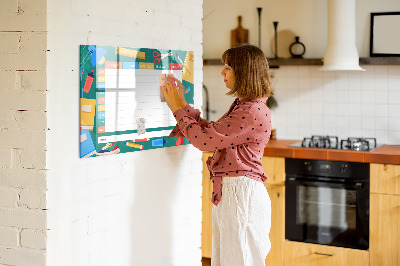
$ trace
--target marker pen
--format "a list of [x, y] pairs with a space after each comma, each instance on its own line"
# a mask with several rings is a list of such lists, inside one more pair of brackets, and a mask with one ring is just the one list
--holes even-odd
[[83, 91], [87, 93], [89, 93], [92, 83], [94, 79], [94, 70], [93, 70], [89, 73], [88, 73], [85, 84]]
[[129, 147], [138, 148], [139, 149], [143, 149], [144, 147], [144, 145], [142, 145], [135, 143], [128, 142], [125, 144]]

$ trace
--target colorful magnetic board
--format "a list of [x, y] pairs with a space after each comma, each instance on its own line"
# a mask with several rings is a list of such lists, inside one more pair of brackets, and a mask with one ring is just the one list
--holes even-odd
[[80, 45], [80, 157], [82, 158], [153, 149], [188, 144], [187, 138], [167, 138], [176, 124], [175, 120], [164, 99], [160, 87], [164, 81], [166, 75], [172, 75], [181, 81], [185, 88], [185, 100], [190, 104], [194, 104], [194, 51], [171, 50], [87, 45]]

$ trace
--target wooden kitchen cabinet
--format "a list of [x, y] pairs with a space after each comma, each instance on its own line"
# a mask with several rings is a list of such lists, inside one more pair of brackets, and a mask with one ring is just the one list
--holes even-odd
[[285, 158], [281, 157], [278, 157], [264, 156], [261, 161], [262, 162], [264, 171], [268, 178], [265, 182], [265, 184], [274, 185], [285, 185]]
[[400, 195], [400, 165], [382, 164], [378, 164], [370, 163], [370, 189], [371, 193], [380, 193], [385, 194]]
[[285, 180], [285, 158], [281, 157], [276, 157], [264, 156], [262, 159], [263, 168], [268, 178], [265, 183], [271, 202], [271, 230], [269, 235], [271, 243], [271, 249], [266, 259], [266, 266], [270, 266], [283, 265], [284, 236], [285, 234], [285, 187], [284, 188]]
[[203, 188], [202, 197], [202, 228], [201, 241], [202, 257], [211, 258], [212, 252], [212, 207], [213, 205], [211, 201], [212, 191], [212, 183], [210, 180], [210, 175], [206, 163], [208, 157], [214, 154], [210, 152], [204, 152], [202, 156], [203, 166], [203, 179], [202, 184]]
[[396, 195], [391, 195], [377, 194], [373, 193], [370, 197], [370, 256], [371, 266], [385, 266], [400, 265], [400, 241], [399, 243], [400, 235], [400, 196]]
[[370, 207], [370, 266], [383, 266], [400, 265], [400, 183], [400, 165], [378, 164], [370, 164], [371, 172], [370, 176], [371, 182]]
[[285, 224], [284, 220], [285, 216], [284, 209], [285, 211], [285, 193], [285, 187], [283, 186], [271, 185], [265, 184], [271, 201], [271, 228], [269, 236], [271, 243], [271, 249], [268, 254], [266, 258], [266, 266], [270, 266], [283, 265], [284, 236], [285, 234]]
[[285, 254], [284, 265], [287, 266], [355, 266], [365, 266], [369, 265], [369, 255], [368, 251], [345, 248], [313, 244], [290, 241], [286, 240], [284, 244], [285, 248], [284, 249]]

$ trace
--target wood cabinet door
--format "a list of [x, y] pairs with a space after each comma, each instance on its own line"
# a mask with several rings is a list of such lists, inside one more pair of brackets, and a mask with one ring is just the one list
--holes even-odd
[[278, 185], [284, 185], [285, 183], [285, 158], [281, 157], [276, 157], [264, 156], [261, 161], [262, 162], [264, 171], [268, 178], [267, 179], [265, 183], [267, 184]]
[[271, 243], [271, 249], [268, 254], [266, 258], [266, 266], [272, 266], [283, 265], [284, 236], [285, 234], [285, 224], [284, 220], [285, 216], [285, 186], [277, 186], [265, 184], [271, 201], [271, 230], [269, 236]]
[[370, 256], [371, 266], [385, 266], [400, 265], [400, 196], [394, 195], [390, 195], [376, 194], [372, 193], [370, 197]]
[[396, 195], [400, 195], [400, 165], [380, 164], [374, 164], [370, 163], [370, 189], [371, 193], [379, 193]]
[[212, 184], [210, 181], [210, 175], [207, 167], [206, 162], [209, 156], [212, 156], [212, 153], [205, 152], [202, 157], [203, 165], [203, 179], [202, 184], [203, 188], [202, 197], [202, 233], [201, 237], [202, 249], [202, 257], [211, 258], [212, 250], [212, 207], [213, 205], [211, 201], [212, 191]]
[[289, 241], [285, 241], [285, 260], [284, 265], [287, 266], [369, 266], [369, 255], [368, 251], [344, 248], [329, 246], [297, 242]]

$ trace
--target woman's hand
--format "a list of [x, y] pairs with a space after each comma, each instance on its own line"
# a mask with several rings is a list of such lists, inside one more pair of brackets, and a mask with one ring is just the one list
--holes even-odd
[[173, 85], [175, 81], [176, 86], [177, 84], [178, 92], [179, 102], [181, 107], [185, 108], [187, 104], [187, 103], [185, 99], [185, 89], [182, 83], [177, 79], [172, 75], [174, 74], [170, 74], [167, 76], [167, 80], [171, 82]]
[[[173, 113], [177, 110], [179, 109], [183, 109], [186, 107], [186, 103], [183, 107], [183, 104], [187, 102], [182, 103], [182, 90], [183, 92], [183, 98], [184, 96], [184, 88], [182, 84], [174, 78], [170, 77], [169, 76], [163, 86], [161, 86], [161, 89], [163, 93], [167, 104]], [[182, 87], [179, 86], [182, 85]]]

